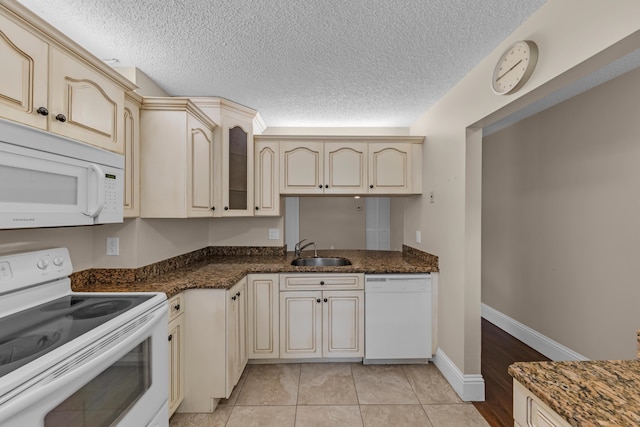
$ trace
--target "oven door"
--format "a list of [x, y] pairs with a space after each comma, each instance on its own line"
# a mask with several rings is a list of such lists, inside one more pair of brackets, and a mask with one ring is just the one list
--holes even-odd
[[39, 426], [44, 427], [106, 427], [110, 426], [141, 427], [150, 425], [168, 427], [168, 377], [168, 358], [166, 346], [167, 328], [166, 306], [162, 304], [91, 343], [68, 359], [61, 362], [22, 386], [22, 390], [0, 406], [0, 425], [7, 427]]
[[105, 204], [105, 180], [112, 175], [105, 173], [102, 166], [68, 157], [4, 143], [0, 143], [0, 228], [19, 228], [74, 225], [89, 225], [94, 223], [94, 218], [99, 215]]

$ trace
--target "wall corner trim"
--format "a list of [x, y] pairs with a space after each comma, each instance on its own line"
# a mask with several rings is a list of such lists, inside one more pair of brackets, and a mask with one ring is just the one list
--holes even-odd
[[554, 361], [587, 361], [589, 359], [582, 355], [534, 330], [529, 327], [483, 303], [481, 304], [481, 316], [498, 327], [526, 344], [545, 356]]
[[433, 358], [433, 362], [463, 401], [469, 402], [472, 401], [485, 401], [485, 386], [483, 377], [479, 374], [463, 374], [460, 370], [444, 352], [441, 348], [438, 348]]

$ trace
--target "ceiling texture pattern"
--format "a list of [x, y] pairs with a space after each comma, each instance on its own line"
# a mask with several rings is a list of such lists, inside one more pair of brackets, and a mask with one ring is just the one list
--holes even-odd
[[19, 0], [26, 6], [101, 59], [117, 58], [120, 66], [136, 66], [170, 94], [176, 96], [218, 96], [230, 99], [258, 110], [268, 126], [367, 127], [408, 127], [543, 4], [545, 0], [264, 0], [46, 0]]

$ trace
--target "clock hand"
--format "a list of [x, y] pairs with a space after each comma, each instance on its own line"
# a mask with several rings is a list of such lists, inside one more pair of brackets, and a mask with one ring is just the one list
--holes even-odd
[[496, 81], [498, 81], [504, 77], [507, 74], [511, 71], [523, 61], [522, 59], [515, 64], [501, 75], [496, 78]]

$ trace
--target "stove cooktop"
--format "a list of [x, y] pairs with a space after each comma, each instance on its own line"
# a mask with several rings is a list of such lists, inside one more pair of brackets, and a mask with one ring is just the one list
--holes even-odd
[[153, 297], [153, 295], [127, 295], [71, 294], [19, 312], [0, 319], [0, 377], [5, 375], [23, 366], [39, 357], [75, 339], [94, 328], [108, 321]]

